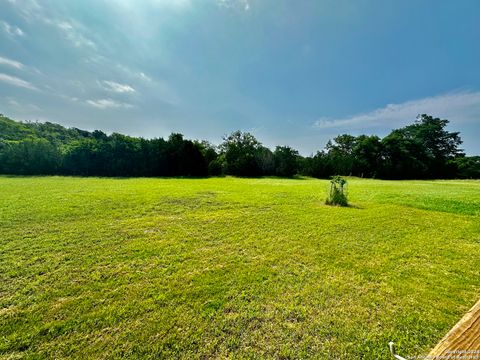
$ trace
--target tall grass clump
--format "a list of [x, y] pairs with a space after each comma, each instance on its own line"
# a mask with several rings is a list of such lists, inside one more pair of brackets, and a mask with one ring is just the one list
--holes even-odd
[[339, 176], [333, 176], [330, 182], [330, 187], [328, 197], [326, 200], [326, 205], [341, 206], [348, 206], [347, 189], [347, 181], [343, 178]]

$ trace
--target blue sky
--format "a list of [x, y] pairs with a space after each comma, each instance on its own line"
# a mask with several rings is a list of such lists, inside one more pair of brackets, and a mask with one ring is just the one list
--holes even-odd
[[166, 137], [173, 131], [219, 143], [223, 135], [238, 129], [251, 132], [267, 146], [290, 145], [307, 155], [322, 148], [328, 139], [342, 133], [385, 135], [392, 129], [411, 123], [420, 112], [451, 120], [450, 130], [461, 131], [467, 153], [480, 155], [480, 4], [478, 0], [435, 1], [413, 0], [133, 0], [0, 0], [0, 112], [18, 120], [49, 121], [90, 130], [96, 129], [146, 137]]

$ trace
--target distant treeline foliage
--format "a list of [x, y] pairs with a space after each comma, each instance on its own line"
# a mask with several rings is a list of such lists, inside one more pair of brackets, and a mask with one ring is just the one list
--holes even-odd
[[115, 133], [108, 135], [98, 130], [91, 132], [50, 123], [26, 122], [16, 122], [0, 114], [0, 174], [32, 175], [120, 176], [183, 176], [200, 177], [212, 175], [261, 176], [273, 176], [291, 177], [297, 174], [325, 178], [335, 175], [348, 175], [389, 179], [466, 178], [480, 178], [480, 156], [466, 157], [459, 148], [462, 142], [458, 133], [446, 131], [448, 121], [422, 114], [410, 125], [393, 131], [385, 137], [343, 134], [328, 142], [324, 149], [309, 157], [303, 157], [294, 149], [288, 146], [277, 146], [274, 151], [264, 146], [250, 133], [237, 131], [225, 137], [219, 146], [215, 146], [206, 141], [188, 140], [180, 134], [172, 134], [167, 138], [143, 139]]

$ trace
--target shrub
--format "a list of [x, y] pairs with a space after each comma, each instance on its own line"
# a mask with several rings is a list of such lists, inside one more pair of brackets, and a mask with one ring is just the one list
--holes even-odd
[[343, 178], [339, 176], [334, 176], [330, 182], [330, 188], [327, 200], [326, 199], [326, 204], [329, 205], [348, 206], [347, 191], [347, 181]]

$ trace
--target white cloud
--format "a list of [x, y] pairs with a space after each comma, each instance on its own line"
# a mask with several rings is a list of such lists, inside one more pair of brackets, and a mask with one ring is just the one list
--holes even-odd
[[131, 93], [135, 92], [135, 89], [129, 85], [125, 84], [121, 84], [116, 82], [110, 81], [103, 81], [103, 86], [106, 90], [115, 92], [120, 93]]
[[217, 0], [217, 4], [222, 7], [229, 8], [240, 8], [245, 11], [249, 11], [250, 9], [250, 4], [249, 0]]
[[4, 65], [12, 67], [18, 69], [23, 69], [24, 67], [24, 65], [18, 61], [3, 57], [0, 56], [0, 65]]
[[[126, 66], [121, 64], [117, 64], [117, 68], [122, 72], [122, 77], [127, 77], [137, 85], [140, 87], [145, 86], [149, 86], [150, 90], [154, 89], [154, 93], [157, 95], [160, 100], [171, 105], [178, 105], [180, 102], [180, 98], [175, 90], [165, 81], [158, 79], [153, 79], [147, 75], [143, 72], [136, 70], [134, 70]], [[142, 83], [138, 83], [139, 79]]]
[[[11, 4], [24, 19], [26, 22], [39, 22], [56, 28], [60, 30], [67, 41], [75, 47], [88, 47], [93, 49], [97, 49], [97, 46], [93, 40], [85, 34], [92, 35], [92, 32], [84, 25], [72, 19], [66, 19], [56, 11], [57, 7], [45, 5], [41, 6], [36, 0], [8, 0]], [[21, 29], [16, 28], [23, 34]]]
[[20, 37], [25, 35], [23, 31], [18, 27], [10, 24], [4, 21], [0, 21], [0, 26], [10, 37], [20, 36]]
[[9, 3], [16, 8], [19, 13], [26, 21], [30, 21], [39, 17], [43, 9], [36, 0], [8, 0]]
[[446, 118], [456, 122], [471, 122], [480, 120], [480, 92], [455, 92], [421, 99], [413, 100], [398, 104], [389, 104], [384, 107], [365, 113], [337, 119], [321, 118], [314, 123], [314, 127], [322, 129], [336, 129], [340, 128], [347, 129], [361, 129], [382, 126], [394, 127], [401, 126], [411, 122], [419, 114], [426, 113], [436, 117]]
[[55, 94], [61, 98], [71, 102], [78, 102], [80, 99], [77, 97], [64, 94]]
[[96, 100], [87, 100], [86, 102], [87, 104], [100, 109], [123, 108], [130, 108], [134, 107], [131, 104], [119, 102], [116, 101], [111, 99], [98, 99]]
[[20, 106], [20, 104], [15, 100], [11, 98], [9, 98], [7, 104], [8, 102], [8, 105], [16, 107]]
[[[155, 5], [156, 6], [167, 7], [177, 9], [182, 9], [191, 6], [192, 2], [191, 0], [151, 0], [151, 4]], [[137, 0], [133, 1], [133, 4], [137, 4]], [[127, 2], [132, 2], [131, 0], [127, 0]]]
[[139, 72], [137, 75], [139, 78], [147, 82], [151, 82], [152, 80], [151, 78], [144, 73], [143, 72]]
[[[60, 30], [67, 41], [75, 47], [89, 47], [93, 49], [97, 49], [96, 43], [88, 36], [85, 34], [92, 35], [86, 26], [72, 19], [66, 19], [58, 14], [53, 6], [43, 8], [36, 0], [24, 0], [20, 1], [16, 0], [8, 0], [16, 9], [20, 15], [24, 18], [24, 20], [30, 23], [36, 21], [51, 26], [55, 27]], [[18, 35], [23, 35], [23, 31], [15, 26], [14, 31], [18, 33]], [[3, 26], [6, 30], [9, 25], [3, 22]]]
[[131, 15], [136, 13], [137, 14], [142, 11], [141, 8], [151, 9], [154, 8], [165, 10], [182, 11], [190, 8], [194, 2], [193, 0], [144, 0], [142, 3], [142, 7], [138, 7], [139, 1], [137, 0], [104, 0], [117, 10], [120, 8], [124, 11], [126, 11]]
[[19, 87], [28, 88], [26, 89], [34, 90], [38, 90], [36, 87], [29, 82], [16, 77], [12, 76], [2, 73], [0, 73], [0, 82], [2, 82]]
[[[147, 75], [143, 72], [135, 70], [132, 69], [122, 64], [116, 64], [116, 68], [123, 73], [123, 76], [129, 76], [129, 77], [141, 80], [145, 82], [153, 82], [152, 78]], [[107, 59], [102, 59], [100, 60], [104, 61]]]
[[41, 111], [41, 110], [37, 105], [29, 103], [24, 103], [20, 102], [15, 99], [11, 97], [7, 97], [7, 104], [11, 107], [17, 109], [26, 110]]
[[65, 37], [70, 43], [76, 47], [89, 47], [93, 49], [97, 48], [96, 44], [90, 39], [83, 35], [84, 34], [78, 29], [82, 27], [78, 24], [74, 24], [70, 21], [61, 21], [55, 22], [50, 20], [46, 20], [47, 23], [54, 25], [60, 29], [63, 33]]

